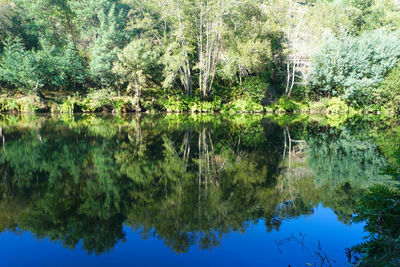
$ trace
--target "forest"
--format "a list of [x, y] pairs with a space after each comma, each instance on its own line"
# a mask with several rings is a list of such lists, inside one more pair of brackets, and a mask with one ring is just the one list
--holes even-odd
[[400, 100], [400, 67], [398, 63], [400, 56], [400, 6], [396, 0], [306, 0], [302, 1], [278, 0], [89, 0], [0, 0], [0, 110], [12, 112], [47, 112], [60, 113], [108, 111], [116, 113], [147, 111], [190, 112], [284, 112], [305, 111], [334, 113], [364, 111], [397, 113]]

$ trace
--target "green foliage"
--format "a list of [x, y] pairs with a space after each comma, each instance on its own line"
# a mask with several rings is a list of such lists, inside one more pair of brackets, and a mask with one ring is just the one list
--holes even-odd
[[33, 95], [29, 95], [24, 97], [20, 97], [16, 99], [12, 98], [4, 98], [0, 99], [0, 112], [8, 112], [29, 113], [34, 113], [41, 109], [44, 109], [44, 105], [40, 101], [37, 96]]
[[348, 103], [355, 106], [362, 106], [374, 103], [377, 92], [376, 88], [383, 79], [387, 72], [396, 65], [400, 56], [400, 40], [398, 32], [389, 32], [384, 29], [365, 33], [359, 37], [352, 37], [348, 35], [344, 35], [337, 38], [331, 35], [327, 36], [321, 49], [315, 58], [315, 66], [310, 79], [310, 85], [314, 93], [318, 95], [329, 96], [341, 96]]
[[378, 101], [381, 103], [388, 103], [389, 107], [397, 113], [399, 113], [400, 111], [399, 106], [400, 108], [400, 64], [398, 64], [397, 67], [393, 68], [378, 87], [379, 91], [380, 92]]
[[270, 90], [269, 85], [265, 80], [260, 77], [256, 76], [257, 77], [249, 77], [245, 79], [242, 85], [244, 93], [245, 96], [249, 97], [255, 102], [261, 103], [263, 99], [265, 96], [266, 92]]
[[248, 97], [241, 97], [230, 102], [221, 109], [225, 112], [235, 113], [248, 112], [254, 113], [255, 112], [263, 112], [264, 108], [259, 102], [255, 102], [255, 101]]
[[356, 215], [353, 219], [356, 222], [366, 222], [365, 230], [370, 233], [367, 241], [353, 247], [352, 251], [361, 254], [362, 258], [358, 265], [365, 266], [398, 266], [400, 263], [400, 232], [399, 228], [400, 200], [400, 192], [399, 188], [392, 188], [381, 185], [375, 185], [369, 189], [369, 193], [361, 197], [357, 208]]
[[277, 104], [279, 108], [283, 109], [285, 111], [291, 113], [300, 110], [299, 106], [293, 101], [286, 97], [281, 97], [283, 98], [280, 98]]
[[78, 91], [85, 81], [86, 75], [82, 61], [72, 43], [68, 43], [63, 49], [58, 48], [54, 46], [50, 47], [44, 47], [43, 45], [44, 50], [37, 51], [35, 54], [35, 66], [39, 82], [41, 86], [53, 89], [53, 91], [62, 90], [65, 92], [71, 92]]
[[[399, 101], [391, 86], [378, 87], [386, 75], [397, 63], [400, 56], [400, 39], [398, 31], [400, 24], [400, 14], [392, 0], [373, 1], [351, 0], [293, 2], [289, 0], [260, 1], [256, 0], [237, 1], [233, 0], [188, 1], [172, 0], [168, 1], [150, 0], [89, 0], [85, 1], [69, 0], [8, 0], [0, 3], [0, 89], [9, 96], [18, 93], [26, 94], [34, 89], [40, 95], [53, 96], [66, 99], [78, 92], [83, 98], [90, 88], [112, 90], [125, 99], [114, 101], [116, 96], [107, 103], [89, 104], [97, 101], [77, 99], [85, 111], [101, 110], [100, 106], [112, 106], [117, 113], [123, 111], [159, 110], [205, 112], [222, 110], [234, 112], [258, 112], [267, 109], [260, 104], [271, 104], [282, 96], [287, 74], [287, 61], [297, 58], [295, 77], [307, 77], [308, 59], [315, 58], [309, 87], [295, 86], [291, 95], [298, 101], [323, 97], [340, 97], [352, 106], [385, 111], [384, 105], [393, 110]], [[325, 31], [333, 33], [322, 39]], [[298, 102], [299, 110], [307, 109]]]
[[92, 18], [98, 21], [98, 25], [93, 34], [96, 36], [90, 51], [91, 55], [89, 65], [89, 69], [92, 76], [93, 80], [103, 87], [114, 85], [116, 81], [116, 78], [112, 70], [113, 66], [117, 59], [117, 55], [122, 47], [127, 34], [124, 29], [124, 14], [116, 8], [115, 1], [103, 0], [98, 3], [98, 1], [89, 1], [89, 3], [83, 4], [89, 6], [94, 9], [95, 13]]
[[188, 110], [191, 112], [213, 112], [220, 109], [221, 108], [220, 101], [216, 99], [212, 101], [205, 101], [198, 97], [190, 97], [185, 99], [186, 104], [187, 102]]
[[322, 98], [317, 102], [313, 102], [310, 107], [310, 110], [313, 111], [328, 113], [334, 113], [338, 114], [343, 113], [350, 113], [350, 114], [354, 112], [354, 108], [348, 106], [346, 102], [340, 98], [338, 97], [332, 97], [330, 98]]
[[209, 100], [204, 100], [199, 97], [176, 96], [174, 97], [169, 97], [166, 99], [162, 99], [158, 101], [163, 110], [170, 112], [182, 112], [186, 111], [195, 113], [198, 112], [212, 112], [217, 111], [221, 109], [221, 101], [216, 98]]
[[128, 93], [134, 93], [136, 100], [137, 111], [140, 111], [140, 101], [142, 92], [142, 88], [147, 88], [155, 83], [151, 83], [152, 75], [155, 75], [157, 64], [157, 60], [159, 57], [159, 53], [152, 48], [152, 44], [147, 40], [140, 39], [131, 41], [118, 55], [118, 60], [115, 64], [113, 70], [120, 78], [120, 84], [128, 84], [126, 91]]
[[5, 45], [3, 53], [1, 54], [0, 65], [0, 80], [6, 83], [15, 88], [22, 90], [26, 92], [33, 89], [37, 81], [37, 77], [35, 65], [35, 58], [33, 53], [29, 51], [26, 51], [24, 47], [20, 41], [16, 41], [14, 42], [9, 40]]
[[35, 113], [39, 108], [39, 103], [38, 105], [39, 99], [38, 100], [37, 97], [30, 95], [32, 96], [30, 96], [20, 99], [19, 103], [20, 109], [19, 107], [20, 112], [25, 113]]
[[18, 90], [26, 93], [32, 90], [37, 86], [71, 90], [69, 86], [76, 86], [83, 83], [85, 76], [82, 64], [74, 48], [70, 46], [63, 51], [55, 47], [48, 47], [44, 50], [34, 51], [26, 51], [21, 42], [17, 41], [13, 42], [9, 41], [5, 46], [0, 62], [0, 79], [4, 81]]
[[376, 29], [378, 28], [385, 27], [394, 29], [398, 28], [400, 20], [399, 13], [395, 5], [395, 1], [385, 0], [381, 1], [365, 0], [350, 0], [351, 6], [347, 10], [348, 15], [350, 18], [352, 23], [352, 27], [351, 31], [355, 33], [362, 33], [363, 31]]
[[83, 112], [90, 112], [101, 111], [101, 108], [111, 104], [112, 99], [116, 96], [116, 93], [110, 90], [104, 89], [100, 90], [92, 90], [92, 91], [88, 93], [87, 97], [86, 97], [81, 101], [80, 105]]
[[[360, 266], [398, 266], [400, 262], [400, 222], [399, 218], [400, 210], [400, 188], [399, 184], [400, 174], [400, 150], [398, 150], [390, 155], [389, 163], [384, 170], [384, 173], [392, 176], [395, 180], [393, 184], [389, 185], [375, 185], [370, 187], [368, 193], [359, 199], [356, 211], [356, 215], [353, 220], [358, 223], [362, 222], [365, 223], [364, 229], [369, 232], [369, 234], [366, 241], [349, 249], [348, 253], [356, 258], [356, 264]], [[361, 259], [357, 259], [357, 254], [361, 255]]]
[[[163, 95], [168, 110], [191, 110], [196, 113], [215, 110], [220, 104], [213, 100], [220, 97], [232, 88], [243, 83], [242, 93], [256, 102], [261, 102], [270, 83], [276, 78], [272, 73], [276, 72], [273, 68], [279, 65], [272, 58], [282, 54], [280, 42], [282, 41], [281, 26], [267, 15], [255, 0], [248, 1], [241, 3], [230, 0], [224, 0], [227, 14], [220, 14], [218, 1], [209, 1], [197, 6], [193, 1], [183, 2], [174, 0], [167, 3], [151, 0], [141, 2], [112, 0], [64, 1], [41, 0], [35, 1], [15, 0], [8, 4], [4, 4], [4, 15], [0, 16], [0, 35], [9, 40], [5, 45], [0, 64], [0, 83], [8, 89], [15, 89], [25, 92], [37, 87], [48, 92], [61, 91], [65, 93], [79, 92], [85, 93], [88, 87], [95, 88], [113, 88], [128, 95], [135, 91], [136, 103], [136, 110], [154, 108], [152, 99], [150, 105], [146, 94], [140, 91], [157, 90], [157, 96]], [[172, 96], [183, 92], [194, 100], [184, 99], [183, 107], [173, 107]], [[200, 101], [196, 99], [201, 96], [212, 101]], [[213, 82], [217, 82], [222, 86], [213, 88]], [[263, 75], [264, 79], [256, 79], [256, 75]], [[206, 40], [214, 40], [206, 47]], [[88, 107], [88, 111], [98, 107]], [[203, 24], [195, 23], [201, 19]], [[191, 90], [200, 86], [200, 90]], [[161, 88], [167, 89], [162, 93]]]
[[59, 107], [58, 112], [62, 113], [71, 114], [74, 112], [74, 108], [76, 103], [76, 99], [68, 97], [68, 98], [61, 103]]
[[[246, 1], [244, 2], [238, 2], [236, 6], [232, 7], [231, 18], [226, 20], [226, 24], [227, 28], [224, 45], [226, 46], [226, 59], [222, 67], [222, 73], [224, 78], [239, 81], [239, 85], [243, 86], [245, 94], [249, 94], [254, 100], [260, 102], [269, 86], [270, 82], [280, 80], [272, 74], [279, 69], [279, 56], [282, 52], [282, 27], [273, 19], [271, 19], [273, 11], [267, 12], [261, 9], [256, 1]], [[246, 23], [236, 23], [239, 21], [246, 21]], [[274, 60], [271, 58], [275, 56]]]
[[185, 111], [187, 110], [187, 106], [177, 97], [172, 96], [165, 99], [161, 99], [160, 102], [161, 107], [162, 105], [162, 109], [168, 112], [180, 112]]
[[[29, 30], [30, 23], [23, 12], [11, 1], [4, 1], [0, 1], [0, 40], [8, 40], [6, 39], [20, 40], [24, 43], [25, 47], [30, 48], [37, 46], [38, 42], [37, 37], [32, 34]], [[0, 53], [2, 50], [4, 44], [0, 43]]]
[[13, 99], [6, 98], [2, 98], [0, 99], [1, 107], [1, 111], [7, 111], [11, 112], [20, 110], [19, 109], [19, 106], [17, 100]]

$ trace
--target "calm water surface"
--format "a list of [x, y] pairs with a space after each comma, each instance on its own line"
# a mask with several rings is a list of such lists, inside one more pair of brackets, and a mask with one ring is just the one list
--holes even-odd
[[388, 125], [383, 126], [362, 118], [354, 118], [331, 123], [328, 118], [271, 117], [252, 115], [227, 116], [195, 115], [156, 115], [115, 117], [102, 115], [58, 116], [20, 116], [6, 115], [0, 121], [0, 174], [0, 265], [5, 266], [78, 266], [127, 265], [200, 266], [215, 265], [252, 266], [322, 266], [347, 266], [345, 249], [359, 243], [365, 235], [362, 224], [352, 224], [352, 217], [357, 198], [373, 183], [389, 183], [389, 178], [380, 174], [387, 161], [382, 151], [385, 145], [381, 132], [386, 134]]

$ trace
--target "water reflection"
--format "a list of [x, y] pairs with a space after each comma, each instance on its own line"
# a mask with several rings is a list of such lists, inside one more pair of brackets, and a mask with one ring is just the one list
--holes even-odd
[[0, 156], [0, 172], [2, 176], [0, 183], [0, 230], [29, 231], [37, 237], [61, 242], [65, 247], [73, 248], [80, 242], [88, 253], [101, 254], [108, 251], [125, 238], [123, 227], [125, 225], [138, 232], [145, 238], [156, 237], [163, 240], [166, 246], [179, 253], [187, 252], [194, 244], [204, 250], [219, 246], [227, 234], [236, 231], [245, 232], [250, 224], [263, 222], [268, 232], [279, 229], [287, 221], [302, 215], [313, 214], [315, 206], [321, 203], [335, 212], [342, 223], [350, 224], [356, 198], [371, 184], [385, 181], [387, 177], [380, 175], [379, 170], [386, 162], [371, 132], [376, 128], [368, 122], [355, 124], [349, 122], [337, 127], [324, 126], [312, 121], [287, 123], [271, 118], [253, 115], [236, 117], [175, 115], [111, 117], [90, 115], [70, 117], [21, 117], [5, 116], [0, 124], [2, 145]]

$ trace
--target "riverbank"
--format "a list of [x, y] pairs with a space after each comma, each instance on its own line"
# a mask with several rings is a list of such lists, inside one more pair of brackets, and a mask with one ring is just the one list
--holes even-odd
[[0, 112], [17, 113], [60, 113], [64, 114], [83, 113], [108, 112], [118, 114], [134, 112], [155, 113], [159, 112], [182, 113], [225, 113], [229, 114], [240, 113], [299, 113], [322, 114], [361, 114], [365, 113], [382, 114], [396, 114], [395, 109], [383, 106], [379, 107], [365, 107], [361, 109], [356, 109], [348, 105], [338, 97], [328, 98], [323, 98], [318, 101], [307, 101], [299, 102], [283, 97], [268, 105], [264, 105], [245, 98], [233, 100], [227, 103], [223, 103], [219, 100], [206, 101], [195, 97], [183, 97], [175, 96], [157, 99], [153, 98], [141, 99], [139, 103], [135, 97], [127, 96], [116, 96], [109, 92], [99, 91], [83, 96], [78, 95], [49, 97], [41, 98], [35, 95], [17, 95], [12, 97], [4, 95], [0, 96]]

